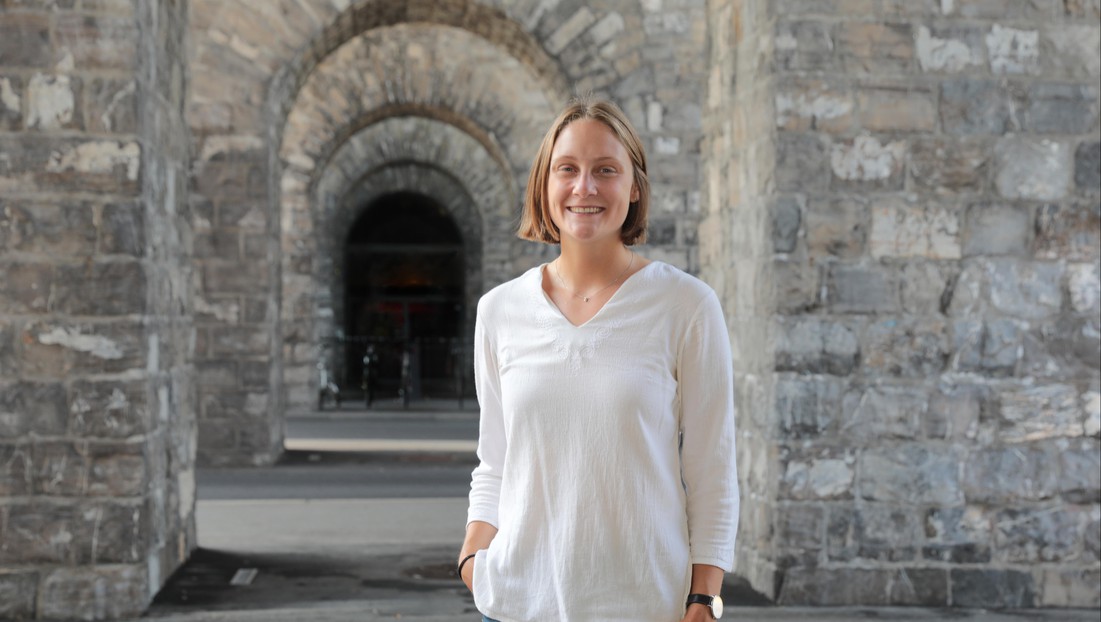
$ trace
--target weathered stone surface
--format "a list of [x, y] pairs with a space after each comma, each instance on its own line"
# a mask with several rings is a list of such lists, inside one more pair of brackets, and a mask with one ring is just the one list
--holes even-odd
[[1053, 84], [1042, 83], [1033, 85], [1029, 93], [1029, 105], [1025, 113], [1025, 129], [1032, 132], [1058, 134], [1086, 134], [1096, 125], [1098, 117], [1098, 94], [1096, 88], [1079, 85]]
[[146, 225], [144, 212], [138, 205], [130, 203], [104, 205], [101, 209], [99, 220], [99, 229], [98, 252], [102, 254], [123, 254], [137, 256], [143, 256], [146, 249]]
[[1027, 444], [1010, 446], [994, 446], [972, 451], [963, 464], [963, 485], [968, 503], [1011, 503], [1021, 500], [1047, 499], [1058, 493], [1058, 471], [1049, 467], [1059, 459], [1054, 453], [1055, 446], [1048, 444]]
[[801, 209], [798, 201], [790, 197], [778, 198], [772, 209], [772, 240], [774, 252], [786, 253], [795, 250], [797, 238], [801, 223]]
[[71, 256], [87, 257], [95, 253], [96, 233], [94, 208], [86, 204], [75, 204], [55, 205], [31, 203], [12, 202], [0, 205], [0, 247], [25, 252]]
[[903, 266], [901, 273], [901, 294], [902, 308], [915, 315], [931, 315], [943, 313], [951, 291], [948, 285], [955, 280], [959, 269], [953, 262], [941, 261], [912, 262]]
[[837, 27], [835, 43], [842, 67], [848, 73], [856, 73], [906, 72], [913, 66], [915, 53], [912, 26], [905, 23], [872, 23], [848, 21]]
[[833, 133], [845, 132], [852, 127], [854, 107], [853, 97], [846, 88], [821, 81], [799, 80], [777, 88], [775, 100], [777, 128], [788, 131], [800, 131], [815, 130]]
[[23, 117], [22, 109], [23, 93], [23, 80], [18, 76], [0, 76], [0, 129], [9, 130], [16, 130], [22, 125]]
[[128, 497], [139, 496], [144, 493], [149, 474], [146, 469], [145, 460], [140, 446], [97, 443], [89, 446], [88, 496]]
[[89, 131], [122, 134], [137, 134], [139, 121], [137, 88], [135, 81], [96, 77], [85, 83], [84, 125]]
[[137, 262], [97, 262], [89, 265], [61, 266], [57, 268], [58, 282], [64, 284], [55, 299], [57, 310], [75, 315], [121, 315], [141, 313], [146, 308], [146, 276], [142, 265]]
[[1031, 319], [1040, 319], [1050, 317], [1058, 312], [1062, 306], [1063, 294], [1061, 284], [1063, 280], [1064, 267], [1058, 264], [1020, 262], [1012, 260], [999, 260], [989, 263], [990, 301], [993, 307], [1012, 316]]
[[38, 571], [20, 570], [13, 571], [0, 571], [0, 618], [13, 620], [32, 619], [35, 611], [35, 599], [39, 578]]
[[1035, 230], [1033, 244], [1033, 252], [1038, 259], [1094, 260], [1098, 257], [1101, 246], [1101, 203], [1083, 205], [1058, 205], [1050, 204], [1041, 206], [1036, 212]]
[[957, 73], [978, 67], [986, 64], [986, 51], [983, 33], [974, 27], [964, 26], [947, 27], [922, 25], [917, 28], [916, 41], [916, 53], [922, 70], [928, 72]]
[[784, 375], [776, 380], [776, 412], [780, 419], [780, 429], [787, 436], [794, 438], [813, 438], [836, 433], [837, 429], [836, 421], [841, 411], [841, 384], [836, 379], [826, 376], [813, 377]]
[[785, 69], [798, 70], [816, 70], [837, 68], [838, 63], [834, 53], [834, 41], [829, 24], [811, 21], [793, 21], [779, 20], [776, 26], [775, 55], [777, 64]]
[[7, 67], [23, 66], [28, 67], [44, 67], [50, 64], [50, 23], [47, 15], [40, 13], [5, 11], [0, 17], [0, 66]]
[[870, 374], [881, 374], [898, 377], [910, 377], [921, 378], [933, 376], [944, 370], [947, 364], [950, 350], [948, 325], [941, 319], [929, 319], [905, 318], [903, 319], [886, 319], [870, 324], [865, 330], [860, 349], [864, 353], [863, 363]]
[[1066, 196], [1070, 190], [1073, 167], [1070, 150], [1067, 144], [1046, 139], [1036, 139], [1017, 137], [999, 139], [995, 154], [995, 182], [997, 190], [1002, 197], [1013, 199], [1028, 199], [1044, 201], [1058, 200]]
[[962, 564], [986, 563], [991, 561], [992, 524], [988, 513], [976, 506], [933, 508], [927, 511], [924, 520], [926, 544], [923, 550], [923, 557], [931, 560]]
[[832, 174], [831, 187], [835, 189], [888, 190], [901, 190], [904, 182], [905, 144], [900, 141], [891, 141], [881, 142], [876, 136], [862, 135], [850, 141], [841, 141], [832, 146], [829, 162]]
[[0, 258], [0, 312], [10, 313], [45, 312], [47, 305], [48, 297], [54, 282], [54, 268], [48, 264], [17, 262], [4, 262]]
[[996, 428], [993, 432], [998, 440], [1010, 443], [1057, 437], [1077, 437], [1083, 434], [1078, 391], [1071, 385], [1047, 385], [1004, 391], [999, 394], [999, 420], [991, 422]]
[[959, 478], [959, 456], [951, 449], [910, 443], [898, 446], [883, 446], [864, 450], [860, 460], [860, 495], [867, 500], [910, 503], [922, 503], [949, 506], [962, 504], [964, 500], [964, 491]]
[[1095, 194], [1101, 192], [1101, 142], [1082, 142], [1075, 151], [1075, 184], [1080, 191], [1087, 192]]
[[26, 100], [27, 112], [25, 125], [30, 129], [44, 130], [81, 129], [83, 122], [81, 107], [82, 95], [82, 82], [78, 78], [62, 75], [47, 75], [39, 73], [32, 76], [28, 83], [26, 91]]
[[985, 40], [989, 51], [989, 63], [991, 71], [995, 74], [1037, 74], [1041, 72], [1040, 55], [1040, 33], [1036, 30], [1005, 27], [995, 22]]
[[784, 261], [778, 260], [773, 263], [773, 272], [777, 311], [786, 315], [796, 315], [805, 313], [817, 307], [821, 280], [821, 269], [817, 266], [809, 266], [797, 261]]
[[853, 484], [856, 472], [856, 458], [853, 450], [834, 447], [823, 446], [799, 448], [791, 446], [780, 451], [780, 461], [785, 467], [780, 483], [780, 499], [795, 500], [851, 499], [853, 495]]
[[878, 132], [930, 132], [937, 128], [937, 93], [909, 87], [905, 88], [892, 88], [882, 87], [861, 89], [856, 94], [857, 107], [861, 111], [860, 124], [863, 129]]
[[1076, 569], [1068, 570], [1046, 569], [1043, 572], [1043, 595], [1039, 606], [1050, 607], [1079, 607], [1096, 608], [1101, 607], [1101, 592], [1096, 587], [1101, 581], [1101, 571]]
[[0, 495], [9, 496], [18, 496], [31, 494], [33, 490], [33, 461], [32, 446], [28, 443], [12, 443], [4, 441], [0, 443]]
[[859, 353], [858, 340], [853, 330], [843, 323], [825, 321], [815, 317], [784, 319], [779, 327], [779, 340], [776, 351], [776, 370], [781, 371], [795, 371], [807, 373], [823, 373], [837, 375], [847, 375], [858, 365]]
[[861, 602], [870, 605], [918, 605], [935, 606], [947, 604], [948, 584], [947, 574], [944, 570], [913, 568], [893, 569], [844, 568], [803, 568], [786, 570], [778, 602], [783, 605], [811, 604], [838, 605], [848, 602]]
[[1035, 606], [1037, 599], [1037, 591], [1032, 573], [1015, 570], [985, 569], [951, 569], [950, 573], [951, 595], [951, 604], [960, 607], [1030, 608]]
[[994, 542], [1001, 558], [1010, 563], [1030, 563], [1063, 561], [1074, 555], [1081, 549], [1080, 534], [1081, 524], [1085, 516], [1082, 511], [1057, 507], [1046, 507], [1033, 509], [1007, 509], [997, 513], [994, 518]]
[[42, 605], [40, 615], [47, 618], [66, 618], [78, 611], [84, 619], [123, 619], [137, 616], [144, 608], [148, 589], [145, 570], [142, 566], [127, 565], [123, 566], [103, 566], [96, 568], [59, 568], [48, 571], [42, 580], [40, 601]]
[[810, 200], [804, 216], [807, 252], [815, 256], [831, 255], [839, 257], [856, 257], [863, 254], [871, 216], [867, 201], [859, 197], [855, 197], [830, 200]]
[[845, 561], [864, 560], [893, 562], [910, 561], [918, 558], [919, 544], [923, 539], [923, 528], [921, 517], [910, 509], [887, 504], [872, 503], [859, 505], [853, 512], [831, 512], [827, 540], [827, 552], [830, 560]]
[[46, 191], [97, 192], [106, 194], [133, 195], [138, 190], [141, 167], [141, 148], [138, 142], [95, 139], [76, 139], [64, 137], [36, 137], [32, 140], [28, 135], [18, 135], [14, 138], [0, 136], [0, 151], [11, 154], [20, 154], [19, 158], [9, 158], [0, 165], [0, 187], [26, 192]]
[[968, 207], [965, 217], [963, 251], [964, 255], [1028, 255], [1031, 244], [1031, 234], [1033, 230], [1033, 219], [1029, 209], [1023, 207], [1000, 204], [973, 204]]
[[985, 190], [991, 158], [988, 147], [984, 142], [973, 140], [952, 140], [938, 139], [915, 140], [911, 148], [909, 170], [914, 187], [921, 191], [947, 195], [962, 193], [977, 193]]
[[1062, 11], [1061, 0], [956, 0], [950, 5], [959, 16], [967, 18], [994, 19], [1036, 19], [1053, 18]]
[[66, 434], [68, 419], [66, 393], [65, 388], [59, 383], [26, 382], [0, 383], [0, 438], [17, 438], [31, 433], [42, 436], [60, 436]]
[[829, 271], [827, 279], [828, 295], [827, 304], [832, 311], [840, 313], [888, 313], [897, 311], [899, 302], [897, 275], [887, 267], [880, 265], [862, 265], [834, 264]]
[[926, 416], [922, 421], [925, 435], [930, 438], [939, 439], [972, 439], [977, 436], [980, 414], [985, 402], [988, 398], [986, 389], [980, 386], [956, 385], [941, 385], [931, 397]]
[[57, 16], [54, 29], [57, 45], [57, 62], [70, 63], [81, 69], [104, 69], [133, 70], [138, 66], [138, 35], [137, 24], [133, 18], [109, 16], [96, 16], [64, 13]]
[[868, 238], [868, 250], [874, 258], [893, 257], [924, 257], [932, 259], [952, 259], [961, 257], [959, 216], [957, 212], [935, 206], [918, 206], [886, 203], [873, 207], [871, 228]]
[[792, 192], [822, 190], [826, 189], [830, 182], [830, 174], [829, 163], [826, 157], [826, 145], [818, 136], [781, 134], [777, 139], [776, 186], [780, 192]]
[[46, 495], [78, 496], [84, 493], [87, 477], [87, 456], [85, 444], [62, 441], [38, 441], [33, 446], [34, 492]]
[[1020, 127], [1018, 99], [1023, 97], [1005, 89], [998, 82], [978, 80], [953, 80], [942, 82], [940, 116], [942, 128], [950, 134], [972, 135], [977, 134], [988, 134], [999, 135]]

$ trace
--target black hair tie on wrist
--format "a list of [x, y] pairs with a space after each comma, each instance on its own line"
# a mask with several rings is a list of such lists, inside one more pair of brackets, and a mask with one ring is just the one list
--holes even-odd
[[459, 563], [457, 567], [457, 575], [461, 580], [461, 572], [464, 566], [470, 559], [475, 557], [477, 553], [472, 553], [463, 558]]

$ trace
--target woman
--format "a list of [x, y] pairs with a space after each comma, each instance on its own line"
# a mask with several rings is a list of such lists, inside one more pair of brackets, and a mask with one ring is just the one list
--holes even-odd
[[720, 589], [724, 570], [731, 570], [739, 507], [735, 459], [731, 355], [725, 322], [715, 293], [703, 283], [666, 264], [647, 261], [628, 247], [644, 241], [650, 189], [642, 144], [623, 112], [608, 101], [575, 100], [563, 111], [545, 137], [530, 174], [519, 235], [523, 238], [560, 245], [560, 257], [492, 290], [479, 302], [475, 336], [475, 375], [481, 410], [478, 466], [473, 472], [467, 530], [457, 569], [487, 620], [505, 622], [686, 621], [709, 620], [721, 614]]

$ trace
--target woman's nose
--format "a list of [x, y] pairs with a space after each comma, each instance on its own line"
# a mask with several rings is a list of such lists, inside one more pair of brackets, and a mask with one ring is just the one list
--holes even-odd
[[596, 194], [596, 185], [594, 176], [589, 172], [583, 172], [578, 175], [574, 190], [574, 194], [580, 197], [586, 197]]

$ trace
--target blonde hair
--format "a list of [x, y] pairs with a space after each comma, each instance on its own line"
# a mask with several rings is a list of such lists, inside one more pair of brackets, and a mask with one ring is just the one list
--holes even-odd
[[595, 120], [607, 125], [627, 151], [633, 168], [634, 186], [638, 192], [638, 199], [630, 202], [627, 216], [620, 233], [621, 241], [628, 246], [646, 242], [650, 193], [645, 152], [640, 138], [622, 110], [609, 100], [578, 97], [571, 100], [546, 133], [530, 171], [521, 217], [517, 235], [524, 239], [551, 244], [560, 244], [560, 233], [550, 216], [547, 193], [547, 187], [553, 148], [561, 132], [571, 123], [578, 120]]

